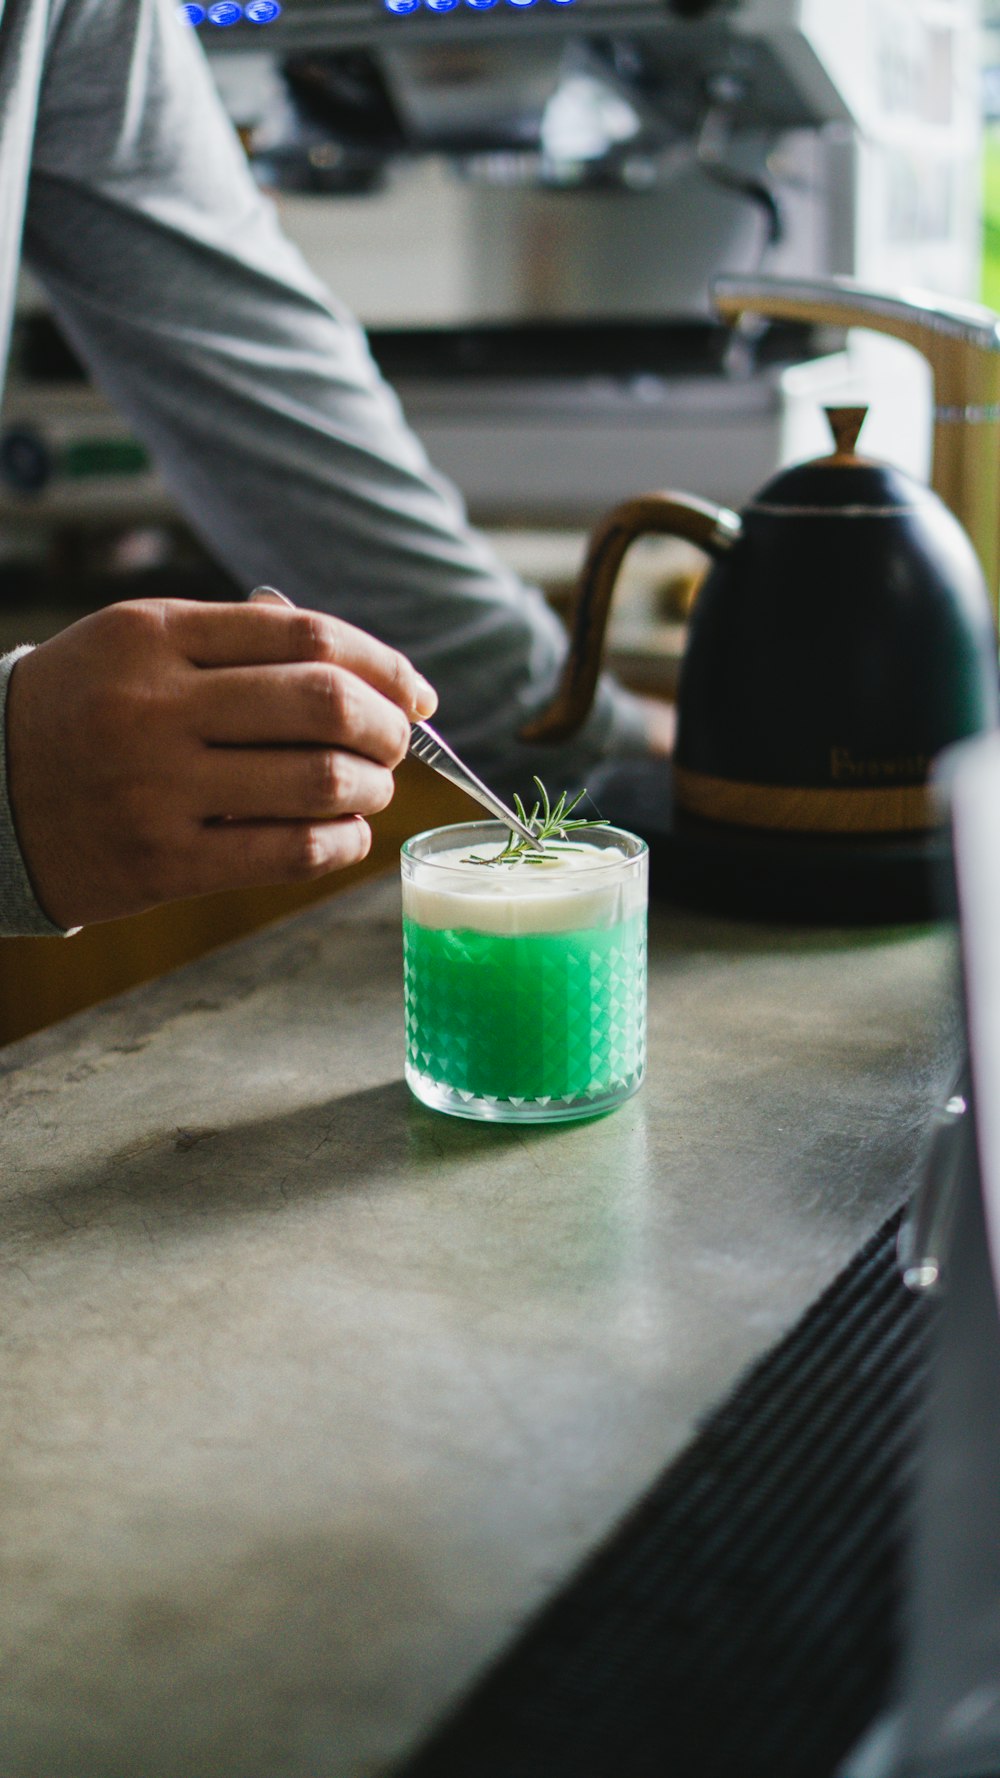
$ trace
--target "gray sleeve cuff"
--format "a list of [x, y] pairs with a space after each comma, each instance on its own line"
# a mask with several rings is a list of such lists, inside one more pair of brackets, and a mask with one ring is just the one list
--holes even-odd
[[70, 936], [68, 932], [52, 923], [42, 910], [35, 896], [21, 853], [9, 800], [6, 757], [6, 701], [11, 672], [17, 661], [32, 650], [27, 644], [0, 659], [0, 937], [21, 936]]

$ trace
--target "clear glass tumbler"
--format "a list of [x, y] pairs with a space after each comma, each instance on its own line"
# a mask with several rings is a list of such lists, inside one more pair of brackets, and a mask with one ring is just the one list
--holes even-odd
[[644, 841], [625, 831], [603, 826], [575, 834], [554, 863], [483, 864], [471, 860], [495, 855], [508, 836], [501, 823], [485, 821], [427, 831], [407, 841], [401, 854], [403, 910], [407, 1082], [418, 1100], [435, 1109], [465, 1118], [516, 1123], [568, 1120], [607, 1112], [637, 1091], [645, 1075], [646, 1044], [648, 855]]

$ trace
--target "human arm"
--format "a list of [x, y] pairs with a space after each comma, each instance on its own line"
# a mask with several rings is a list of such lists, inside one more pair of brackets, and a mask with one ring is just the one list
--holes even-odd
[[27, 251], [74, 343], [149, 444], [191, 520], [242, 584], [273, 581], [301, 605], [330, 609], [403, 649], [440, 689], [442, 731], [482, 774], [502, 789], [520, 786], [540, 767], [556, 783], [579, 782], [598, 758], [646, 749], [650, 729], [641, 705], [604, 681], [589, 722], [574, 741], [540, 755], [518, 744], [517, 732], [551, 693], [564, 651], [562, 630], [538, 594], [522, 585], [467, 523], [458, 494], [434, 472], [373, 365], [361, 332], [323, 289], [277, 228], [272, 208], [258, 193], [218, 101], [194, 34], [178, 24], [172, 0], [66, 0], [43, 93], [26, 238]]

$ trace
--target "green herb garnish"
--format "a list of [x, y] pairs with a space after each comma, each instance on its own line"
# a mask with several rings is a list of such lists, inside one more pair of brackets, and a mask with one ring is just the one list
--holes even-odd
[[[565, 842], [569, 833], [577, 830], [605, 826], [604, 822], [571, 817], [588, 792], [584, 789], [570, 802], [565, 790], [554, 807], [542, 781], [536, 775], [533, 779], [540, 795], [529, 814], [516, 792], [513, 798], [515, 811], [522, 823], [530, 829], [543, 846], [555, 840]], [[524, 861], [538, 865], [549, 865], [556, 862], [557, 854], [540, 851], [512, 830], [502, 851], [490, 859], [473, 855], [462, 862], [491, 867]], [[563, 844], [560, 851], [582, 851], [580, 847]]]

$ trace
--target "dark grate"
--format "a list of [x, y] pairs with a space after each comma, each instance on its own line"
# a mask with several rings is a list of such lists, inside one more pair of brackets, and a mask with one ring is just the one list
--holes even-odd
[[904, 1524], [931, 1318], [929, 1306], [904, 1291], [895, 1263], [896, 1216], [879, 1232], [777, 1348], [758, 1364], [608, 1542], [396, 1778], [815, 1778], [827, 1778], [886, 1701], [895, 1663]]

